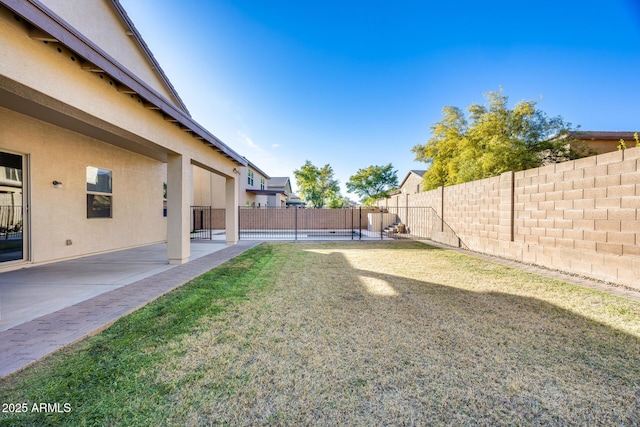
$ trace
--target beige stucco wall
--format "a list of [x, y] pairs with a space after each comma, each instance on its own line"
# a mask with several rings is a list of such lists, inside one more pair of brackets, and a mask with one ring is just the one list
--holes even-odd
[[[121, 248], [166, 241], [166, 219], [162, 215], [163, 197], [162, 184], [166, 177], [166, 166], [162, 163], [5, 109], [0, 107], [0, 151], [6, 151], [27, 155], [30, 163], [26, 181], [30, 200], [30, 236], [32, 261], [38, 263]], [[86, 212], [86, 169], [87, 165], [112, 170], [113, 194], [113, 217], [88, 219]], [[51, 184], [54, 179], [63, 182], [62, 189], [57, 189]], [[72, 240], [72, 246], [65, 245], [68, 239]]]
[[134, 36], [126, 34], [127, 28], [112, 5], [110, 1], [101, 0], [81, 1], [57, 0], [41, 0], [42, 3], [92, 41], [129, 70], [142, 79], [160, 94], [177, 106], [177, 102], [160, 77], [151, 67], [151, 63], [141, 49], [135, 42]]
[[194, 206], [209, 206], [213, 208], [225, 208], [225, 178], [205, 170], [196, 166], [193, 166], [193, 200], [191, 204]]
[[[262, 195], [257, 195], [253, 193], [247, 193], [247, 189], [260, 190], [261, 180], [264, 180], [264, 188], [267, 189], [267, 178], [251, 167], [239, 168], [240, 174], [240, 181], [239, 206], [257, 206], [263, 207], [268, 205], [268, 196]], [[250, 185], [248, 181], [248, 174], [249, 170], [253, 170], [254, 176], [253, 185]]]
[[[188, 210], [192, 197], [191, 166], [195, 164], [227, 178], [224, 192], [227, 205], [236, 205], [236, 176], [232, 171], [238, 164], [173, 123], [167, 121], [159, 111], [147, 108], [138, 96], [117, 91], [117, 83], [104, 73], [94, 73], [83, 70], [76, 55], [59, 43], [48, 43], [32, 39], [26, 22], [16, 19], [8, 9], [0, 7], [0, 85], [19, 100], [1, 103], [6, 106], [0, 123], [4, 135], [0, 145], [3, 149], [29, 155], [31, 159], [32, 249], [32, 261], [41, 262], [168, 240], [170, 262], [184, 262], [189, 256]], [[114, 184], [114, 218], [86, 220], [85, 168], [89, 165], [112, 170]], [[162, 215], [162, 181], [168, 182], [170, 219], [168, 225]], [[60, 222], [72, 217], [78, 223], [61, 227], [50, 216], [53, 211]], [[55, 192], [50, 182], [54, 179], [62, 181], [65, 187]], [[234, 243], [233, 216], [228, 224], [233, 230], [227, 235], [229, 243]], [[61, 247], [68, 238], [74, 244]], [[14, 108], [26, 115], [10, 112]]]
[[[225, 208], [224, 199], [225, 179], [220, 176], [198, 168], [194, 166], [194, 192], [193, 205], [200, 206], [210, 206], [214, 208]], [[238, 206], [258, 206], [263, 207], [268, 205], [268, 196], [248, 193], [246, 189], [260, 189], [260, 179], [265, 179], [265, 189], [267, 179], [261, 174], [253, 169], [254, 173], [254, 184], [249, 186], [248, 179], [248, 167], [237, 167], [239, 183]]]
[[270, 207], [286, 207], [287, 197], [284, 193], [279, 193], [273, 196], [267, 196], [267, 205]]
[[[620, 143], [619, 141], [605, 140], [586, 140], [585, 142], [592, 148], [597, 151], [598, 154], [602, 154], [610, 152], [617, 151]], [[635, 140], [627, 140], [625, 142], [628, 148], [635, 147]]]

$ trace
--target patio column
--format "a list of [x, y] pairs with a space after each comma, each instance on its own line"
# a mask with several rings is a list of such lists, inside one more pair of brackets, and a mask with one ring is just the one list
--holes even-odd
[[190, 160], [186, 157], [182, 155], [170, 154], [167, 161], [167, 247], [168, 257], [170, 264], [182, 264], [188, 262], [190, 254], [190, 206], [192, 187], [191, 167]]
[[238, 207], [239, 199], [238, 195], [239, 187], [238, 181], [239, 175], [231, 177], [226, 177], [225, 190], [225, 213], [226, 235], [226, 244], [236, 244], [238, 241]]

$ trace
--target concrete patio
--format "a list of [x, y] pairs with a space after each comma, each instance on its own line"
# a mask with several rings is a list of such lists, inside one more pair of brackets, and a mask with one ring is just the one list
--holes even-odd
[[12, 271], [0, 274], [0, 377], [17, 371], [56, 350], [102, 330], [116, 320], [175, 288], [238, 255], [259, 242], [243, 241], [236, 245], [227, 245], [221, 242], [192, 242], [190, 262], [182, 265], [170, 265], [167, 260], [166, 243], [103, 254]]

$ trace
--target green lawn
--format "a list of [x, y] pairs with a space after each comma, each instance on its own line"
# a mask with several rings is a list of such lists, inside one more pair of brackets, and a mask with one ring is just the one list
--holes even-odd
[[[640, 307], [638, 303], [413, 242], [338, 243], [265, 243], [113, 324], [108, 330], [62, 351], [0, 382], [0, 403], [28, 403], [28, 413], [0, 415], [0, 425], [466, 425], [640, 425]], [[31, 412], [34, 402], [58, 403], [71, 412], [47, 413]]]

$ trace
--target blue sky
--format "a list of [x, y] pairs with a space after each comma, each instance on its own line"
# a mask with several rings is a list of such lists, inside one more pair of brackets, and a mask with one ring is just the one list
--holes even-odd
[[521, 100], [538, 100], [538, 108], [585, 130], [640, 131], [640, 0], [539, 0], [535, 2], [494, 1], [347, 1], [323, 0], [266, 2], [243, 0], [120, 0], [196, 121], [271, 176], [290, 176], [295, 187], [293, 172], [308, 159], [318, 166], [330, 163], [346, 196], [345, 182], [361, 167], [393, 163], [401, 180], [410, 169], [425, 169], [424, 163], [415, 162], [411, 148], [430, 139], [432, 125], [441, 119], [443, 107], [450, 105], [465, 108], [472, 103], [484, 103], [483, 93], [501, 88], [512, 105]]

